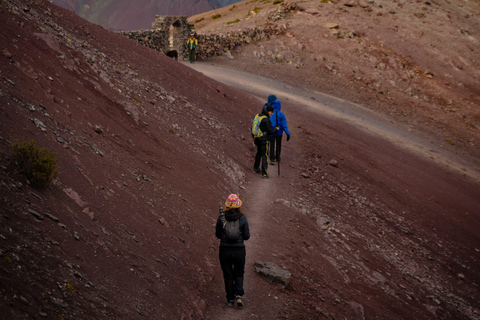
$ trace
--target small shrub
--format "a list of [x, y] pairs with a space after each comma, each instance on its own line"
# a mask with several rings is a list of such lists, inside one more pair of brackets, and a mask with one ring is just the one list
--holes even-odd
[[279, 4], [283, 2], [283, 0], [275, 0], [273, 3], [274, 5]]
[[53, 152], [49, 151], [44, 148], [37, 148], [35, 145], [35, 141], [31, 140], [27, 140], [22, 142], [17, 141], [13, 147], [13, 151], [21, 169], [30, 181], [31, 185], [35, 187], [40, 187], [45, 186], [53, 180], [57, 175], [56, 158], [57, 154]]
[[453, 141], [447, 138], [443, 139], [451, 145], [454, 146], [455, 144]]
[[198, 23], [204, 20], [204, 18], [203, 18], [196, 20], [195, 23]]
[[221, 17], [221, 15], [219, 14], [212, 16], [212, 19], [217, 19]]
[[263, 9], [260, 7], [256, 7], [251, 11], [255, 11], [253, 12], [257, 13], [261, 10]]
[[232, 24], [240, 22], [240, 20], [239, 19], [235, 19], [237, 20], [227, 22], [227, 24]]

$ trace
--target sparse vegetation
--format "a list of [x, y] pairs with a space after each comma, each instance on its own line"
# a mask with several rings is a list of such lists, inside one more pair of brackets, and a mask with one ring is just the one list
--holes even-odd
[[276, 0], [272, 3], [275, 5], [278, 4], [283, 3], [283, 0]]
[[20, 142], [18, 141], [14, 144], [13, 149], [14, 154], [22, 171], [30, 181], [31, 185], [35, 187], [41, 187], [45, 186], [52, 181], [52, 179], [56, 177], [57, 173], [56, 158], [57, 154], [53, 152], [49, 151], [44, 148], [37, 148], [34, 140], [27, 140]]
[[252, 11], [256, 13], [257, 13], [261, 10], [263, 9], [260, 7], [255, 7]]
[[443, 139], [451, 145], [454, 146], [455, 144], [453, 141], [447, 138]]
[[203, 16], [202, 18], [195, 21], [195, 23], [198, 23], [204, 20]]
[[227, 22], [227, 24], [232, 24], [240, 22], [240, 20], [239, 19], [235, 19], [237, 20]]
[[220, 18], [222, 16], [219, 14], [212, 16], [212, 20]]

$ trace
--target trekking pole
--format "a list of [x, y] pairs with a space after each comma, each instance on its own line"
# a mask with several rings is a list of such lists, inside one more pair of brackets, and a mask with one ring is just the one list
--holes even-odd
[[223, 228], [225, 228], [226, 224], [226, 220], [224, 214], [224, 210], [221, 204], [219, 206], [219, 212], [220, 218], [222, 222]]
[[[277, 166], [278, 170], [278, 176], [280, 176], [280, 155], [281, 151], [280, 148], [281, 144], [279, 143], [277, 143], [276, 156], [278, 167]], [[278, 137], [275, 138], [278, 139]]]

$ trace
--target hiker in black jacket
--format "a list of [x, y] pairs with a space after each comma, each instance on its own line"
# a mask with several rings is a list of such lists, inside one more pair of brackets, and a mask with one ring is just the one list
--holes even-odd
[[[269, 117], [273, 114], [274, 110], [272, 106], [268, 106], [265, 108], [263, 108], [262, 112], [255, 117], [257, 118], [261, 118], [260, 131], [264, 134], [260, 137], [256, 138], [252, 131], [252, 137], [254, 138], [254, 142], [257, 148], [257, 153], [256, 153], [253, 171], [257, 173], [262, 173], [262, 178], [268, 178], [268, 158], [269, 136], [277, 133], [279, 128], [273, 128], [270, 121]], [[261, 171], [260, 168], [260, 161], [261, 163]]]
[[[230, 194], [225, 203], [225, 212], [221, 211], [220, 215], [217, 220], [215, 236], [220, 240], [219, 256], [221, 267], [223, 272], [226, 295], [226, 302], [228, 306], [233, 307], [236, 303], [238, 307], [244, 305], [243, 299], [244, 291], [243, 286], [246, 253], [244, 241], [250, 239], [250, 232], [247, 218], [241, 211], [242, 202], [236, 194]], [[236, 239], [228, 239], [227, 230], [231, 226], [227, 226], [227, 223], [232, 223], [238, 220]]]

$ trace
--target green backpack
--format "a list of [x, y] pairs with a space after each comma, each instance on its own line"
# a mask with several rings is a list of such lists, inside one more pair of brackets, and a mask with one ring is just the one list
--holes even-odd
[[261, 122], [266, 116], [264, 115], [260, 116], [257, 114], [254, 119], [253, 121], [252, 128], [252, 134], [254, 138], [259, 138], [263, 136], [265, 134], [261, 131], [260, 126]]

